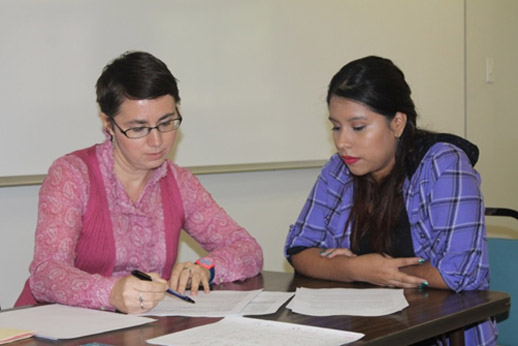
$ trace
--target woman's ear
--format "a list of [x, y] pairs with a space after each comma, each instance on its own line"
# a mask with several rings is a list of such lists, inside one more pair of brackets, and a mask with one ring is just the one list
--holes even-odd
[[401, 112], [397, 112], [391, 122], [391, 128], [396, 138], [400, 138], [405, 128], [407, 121], [407, 116], [406, 114]]
[[113, 137], [114, 133], [113, 132], [113, 125], [110, 119], [105, 113], [101, 112], [100, 115], [101, 121], [102, 119], [103, 126], [109, 134]]

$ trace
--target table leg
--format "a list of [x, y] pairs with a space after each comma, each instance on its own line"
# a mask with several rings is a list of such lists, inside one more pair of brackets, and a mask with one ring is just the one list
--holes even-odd
[[450, 342], [450, 346], [463, 346], [465, 345], [464, 334], [464, 329], [462, 328], [460, 329], [458, 329], [449, 333]]

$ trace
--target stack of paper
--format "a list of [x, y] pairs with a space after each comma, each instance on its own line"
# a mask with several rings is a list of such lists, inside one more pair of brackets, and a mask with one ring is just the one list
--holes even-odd
[[34, 333], [33, 331], [29, 330], [22, 329], [4, 328], [0, 328], [0, 344], [4, 344], [20, 340], [31, 337]]

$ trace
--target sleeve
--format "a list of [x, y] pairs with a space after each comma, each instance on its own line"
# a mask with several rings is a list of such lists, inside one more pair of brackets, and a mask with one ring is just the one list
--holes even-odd
[[480, 187], [480, 177], [471, 165], [465, 153], [453, 146], [448, 145], [449, 148], [437, 154], [429, 168], [431, 185], [431, 189], [428, 195], [428, 211], [433, 235], [431, 239], [431, 264], [438, 269], [446, 283], [451, 289], [457, 292], [464, 290], [487, 289], [489, 281], [489, 267], [488, 263], [483, 199]]
[[[336, 210], [338, 205], [341, 200], [341, 192], [332, 193], [333, 188], [330, 188], [330, 179], [332, 179], [330, 172], [335, 170], [333, 161], [330, 161], [322, 170], [308, 197], [296, 222], [290, 227], [285, 244], [284, 251], [287, 258], [289, 261], [291, 256], [307, 248], [316, 247], [322, 248], [337, 247], [342, 240], [343, 228], [339, 232], [340, 234], [336, 236], [329, 224], [337, 220], [339, 212]], [[331, 207], [327, 202], [334, 199], [334, 207]], [[343, 224], [340, 222], [334, 222], [338, 224]]]
[[39, 195], [38, 216], [35, 240], [34, 258], [30, 266], [30, 284], [33, 295], [39, 301], [91, 308], [100, 308], [105, 307], [109, 309], [109, 296], [115, 280], [97, 274], [93, 275], [82, 271], [74, 267], [76, 243], [82, 228], [82, 217], [85, 211], [88, 198], [89, 184], [87, 168], [83, 161], [71, 154], [55, 161], [49, 170], [48, 175], [42, 184]]
[[173, 171], [177, 171], [179, 189], [182, 197], [185, 214], [184, 230], [196, 240], [208, 253], [204, 258], [212, 261], [215, 265], [215, 275], [213, 279], [213, 283], [229, 282], [253, 277], [261, 272], [263, 264], [263, 252], [257, 241], [243, 228], [238, 225], [214, 200], [210, 194], [192, 174], [188, 169], [172, 166]]

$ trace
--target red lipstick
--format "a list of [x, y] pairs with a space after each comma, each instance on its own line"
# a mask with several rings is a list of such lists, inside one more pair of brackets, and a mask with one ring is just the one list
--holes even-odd
[[359, 158], [350, 156], [342, 156], [342, 158], [347, 165], [351, 165], [355, 163], [360, 160]]

